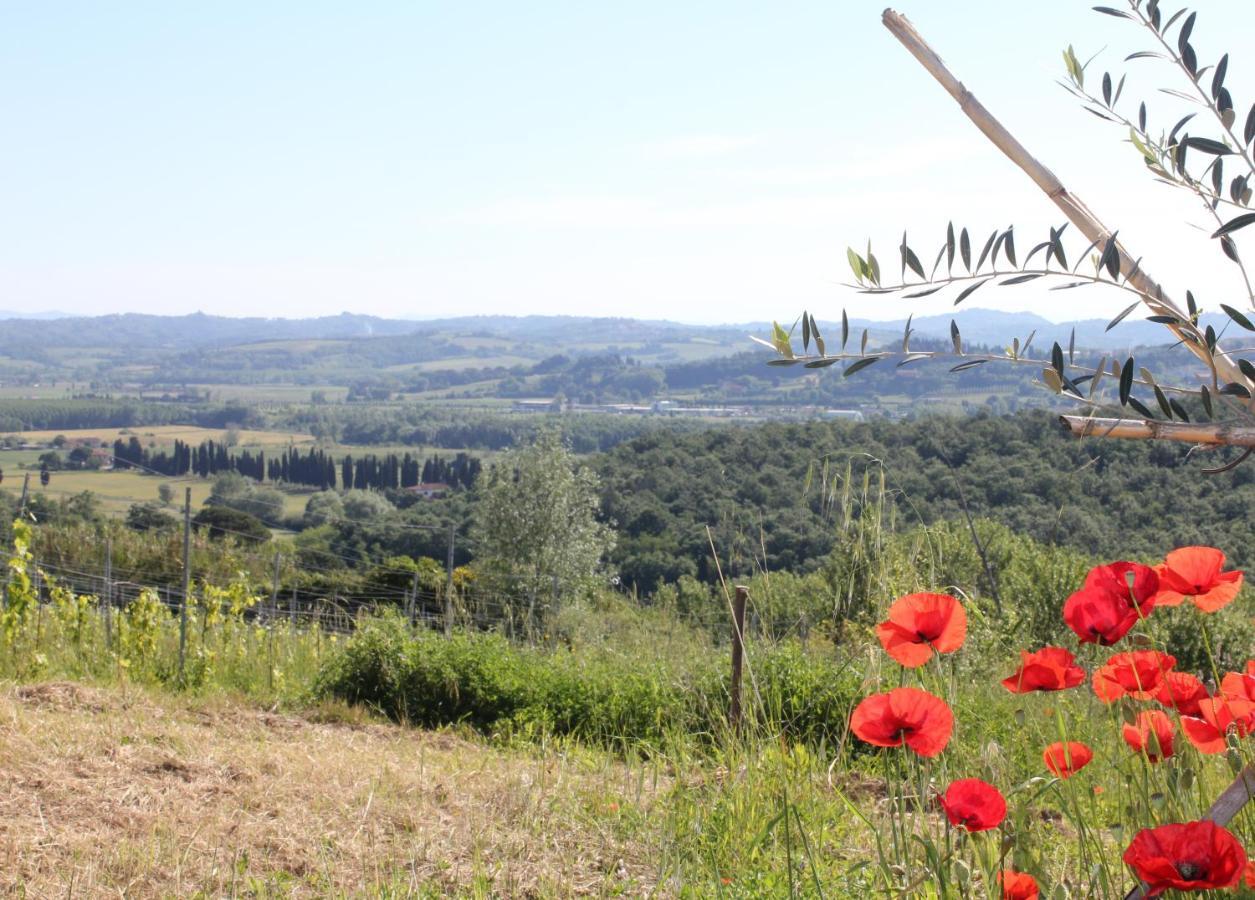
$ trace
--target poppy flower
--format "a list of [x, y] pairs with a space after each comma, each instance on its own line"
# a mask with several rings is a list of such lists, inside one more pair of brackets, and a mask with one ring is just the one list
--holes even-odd
[[1074, 654], [1063, 648], [1048, 646], [1031, 653], [1021, 650], [1021, 665], [1018, 671], [1001, 682], [1012, 693], [1026, 693], [1034, 691], [1056, 691], [1078, 686], [1085, 681], [1085, 671], [1074, 662]]
[[1039, 887], [1035, 879], [1032, 875], [1011, 870], [1006, 870], [999, 872], [997, 879], [1002, 891], [1002, 900], [1039, 900]]
[[889, 609], [888, 620], [877, 625], [876, 634], [887, 653], [904, 667], [912, 668], [924, 665], [935, 653], [948, 653], [960, 649], [966, 636], [967, 620], [965, 609], [959, 601], [951, 595], [931, 593], [917, 593], [900, 597]]
[[1175, 666], [1176, 660], [1170, 655], [1153, 650], [1141, 650], [1115, 654], [1093, 674], [1093, 687], [1096, 695], [1105, 703], [1110, 703], [1124, 696], [1137, 700], [1148, 700], [1154, 698], [1165, 682], [1167, 673]]
[[1255, 676], [1242, 673], [1232, 672], [1223, 676], [1220, 688], [1221, 695], [1228, 699], [1255, 702]]
[[921, 756], [928, 757], [936, 756], [945, 748], [952, 734], [954, 722], [951, 710], [943, 700], [921, 689], [903, 686], [884, 693], [871, 695], [860, 702], [853, 712], [850, 727], [860, 739], [875, 746], [890, 747], [905, 745]]
[[1093, 759], [1093, 752], [1086, 744], [1078, 742], [1056, 742], [1048, 745], [1043, 754], [1043, 760], [1047, 769], [1056, 776], [1063, 779], [1067, 779], [1081, 770]]
[[1159, 590], [1154, 603], [1163, 606], [1179, 606], [1188, 596], [1202, 612], [1212, 613], [1229, 604], [1237, 595], [1242, 585], [1243, 575], [1241, 571], [1221, 572], [1226, 557], [1220, 550], [1208, 547], [1192, 546], [1178, 549], [1168, 553], [1163, 564], [1157, 567], [1160, 581]]
[[1006, 801], [997, 788], [982, 780], [973, 778], [959, 780], [950, 784], [940, 802], [951, 824], [962, 827], [969, 832], [985, 831], [995, 828], [1005, 819], [1007, 812]]
[[1123, 854], [1124, 861], [1147, 887], [1146, 896], [1156, 896], [1171, 888], [1187, 891], [1200, 891], [1237, 886], [1248, 861], [1242, 846], [1230, 832], [1208, 820], [1192, 822], [1168, 824], [1139, 831]]
[[1121, 561], [1096, 567], [1089, 572], [1083, 586], [1065, 601], [1063, 615], [1065, 621], [1082, 643], [1114, 644], [1126, 635], [1132, 627], [1151, 613], [1159, 587], [1159, 577], [1154, 569], [1140, 564]]
[[1255, 729], [1255, 704], [1247, 701], [1222, 697], [1208, 699], [1200, 702], [1200, 715], [1196, 717], [1182, 717], [1181, 722], [1182, 729], [1188, 739], [1202, 754], [1214, 754], [1223, 752], [1226, 748], [1226, 737], [1230, 730], [1243, 737]]
[[1255, 888], [1255, 863], [1248, 862], [1243, 873], [1243, 882], [1246, 887]]
[[1190, 673], [1173, 671], [1167, 673], [1161, 686], [1155, 696], [1155, 700], [1169, 709], [1174, 709], [1184, 715], [1198, 715], [1199, 702], [1210, 697], [1205, 686], [1200, 679]]
[[1136, 753], [1145, 753], [1149, 762], [1154, 763], [1172, 756], [1174, 752], [1175, 727], [1171, 719], [1161, 710], [1147, 710], [1139, 713], [1134, 723], [1124, 725], [1122, 731], [1125, 742]]

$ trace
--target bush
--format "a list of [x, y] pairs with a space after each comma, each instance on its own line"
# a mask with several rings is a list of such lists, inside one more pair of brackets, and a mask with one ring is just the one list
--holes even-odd
[[[368, 705], [391, 717], [427, 727], [464, 723], [490, 735], [562, 735], [594, 743], [649, 750], [677, 734], [713, 737], [725, 731], [728, 704], [727, 659], [721, 652], [695, 655], [682, 662], [646, 662], [602, 649], [566, 649], [551, 651], [516, 646], [497, 635], [460, 633], [448, 639], [430, 632], [412, 632], [399, 616], [386, 616], [363, 624], [345, 646], [325, 663], [315, 684], [318, 696]], [[859, 679], [820, 654], [810, 653], [797, 644], [761, 645], [750, 654], [744, 691], [748, 716], [769, 730], [807, 743], [833, 742], [843, 733]]]

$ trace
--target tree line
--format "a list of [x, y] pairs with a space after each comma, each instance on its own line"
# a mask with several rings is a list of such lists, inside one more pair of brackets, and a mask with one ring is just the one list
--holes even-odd
[[403, 454], [344, 456], [337, 462], [333, 456], [320, 448], [301, 449], [292, 447], [268, 458], [263, 450], [233, 450], [223, 441], [207, 440], [195, 446], [177, 439], [169, 450], [145, 448], [136, 435], [125, 441], [118, 437], [113, 446], [114, 465], [118, 468], [136, 468], [172, 477], [194, 475], [205, 478], [232, 471], [252, 480], [300, 485], [326, 490], [341, 488], [386, 490], [411, 488], [423, 483], [443, 483], [452, 488], [472, 488], [483, 467], [479, 459], [461, 451], [449, 459], [438, 454], [422, 459], [407, 452]]

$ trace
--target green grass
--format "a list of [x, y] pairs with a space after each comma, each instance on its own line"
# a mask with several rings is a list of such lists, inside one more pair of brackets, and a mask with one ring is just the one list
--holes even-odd
[[[212, 490], [212, 480], [197, 478], [181, 478], [152, 476], [130, 470], [108, 471], [53, 471], [50, 483], [46, 488], [40, 485], [37, 472], [31, 476], [31, 493], [42, 493], [53, 499], [64, 499], [89, 490], [100, 502], [106, 515], [123, 516], [132, 504], [158, 501], [158, 485], [169, 484], [175, 491], [175, 502], [172, 510], [181, 509], [185, 488], [192, 488], [192, 507], [194, 512], [202, 506]], [[300, 514], [304, 509], [310, 491], [284, 490], [283, 516]], [[5, 487], [12, 483], [17, 490], [21, 488], [20, 473], [6, 471]]]

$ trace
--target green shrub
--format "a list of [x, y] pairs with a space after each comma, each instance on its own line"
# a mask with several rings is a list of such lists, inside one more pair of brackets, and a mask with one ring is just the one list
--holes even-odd
[[[672, 735], [682, 734], [710, 741], [725, 731], [728, 703], [728, 658], [721, 652], [695, 654], [681, 661], [660, 659], [647, 661], [599, 647], [549, 650], [516, 646], [497, 635], [460, 633], [448, 639], [431, 632], [412, 632], [398, 616], [368, 621], [324, 665], [315, 684], [318, 696], [370, 706], [393, 718], [424, 726], [466, 724], [491, 735], [562, 735], [593, 743], [646, 749], [659, 747]], [[744, 693], [748, 721], [769, 732], [812, 743], [834, 742], [842, 735], [858, 686], [858, 676], [826, 656], [788, 643], [757, 645], [749, 655]]]

